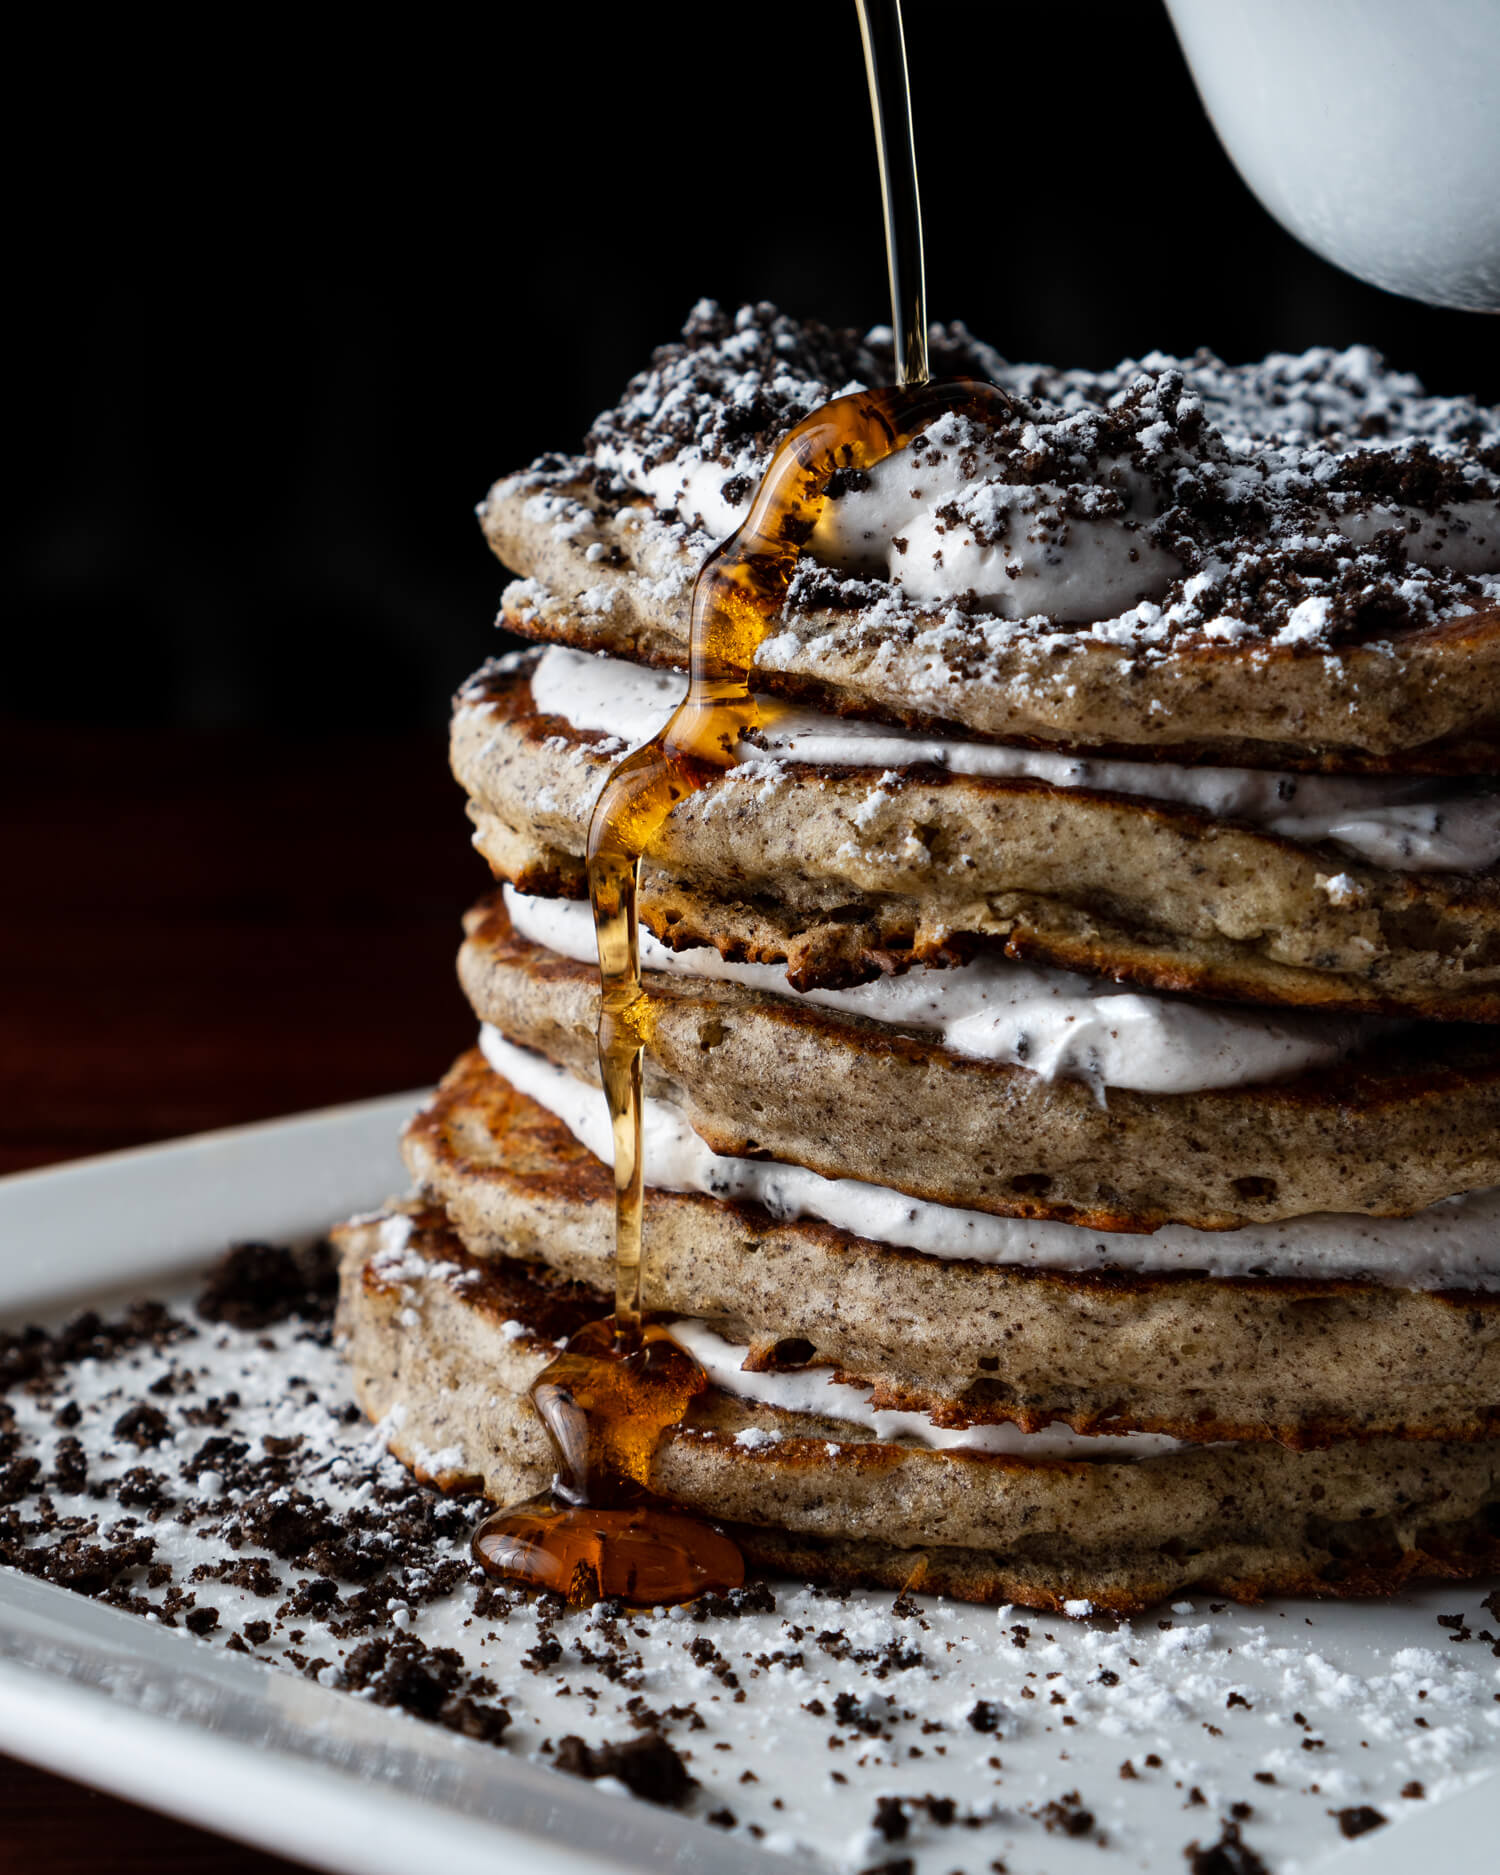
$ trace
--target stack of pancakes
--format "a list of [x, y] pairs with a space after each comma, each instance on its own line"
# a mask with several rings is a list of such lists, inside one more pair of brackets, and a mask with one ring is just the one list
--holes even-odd
[[[1134, 1609], [1175, 1590], [1377, 1592], [1420, 1574], [1474, 1575], [1500, 1555], [1500, 793], [1500, 421], [1471, 402], [1434, 399], [1360, 350], [1229, 368], [1207, 354], [1091, 374], [1012, 366], [956, 328], [935, 333], [938, 371], [986, 376], [1011, 394], [1015, 419], [980, 437], [947, 418], [909, 451], [834, 488], [755, 671], [765, 720], [718, 781], [678, 805], [645, 863], [640, 908], [647, 998], [644, 1304], [701, 1360], [712, 1384], [658, 1449], [651, 1480], [663, 1499], [723, 1521], [753, 1561], [816, 1579], [906, 1584], [1035, 1606]], [[705, 305], [572, 455], [498, 483], [480, 512], [489, 541], [513, 570], [502, 623], [540, 646], [488, 664], [456, 700], [452, 762], [499, 890], [471, 912], [458, 967], [482, 1030], [404, 1137], [417, 1197], [345, 1228], [343, 1323], [363, 1403], [415, 1469], [510, 1502], [546, 1488], [554, 1459], [525, 1395], [560, 1337], [609, 1306], [614, 1241], [609, 1136], [594, 1047], [599, 988], [583, 858], [592, 806], [621, 753], [651, 736], [683, 693], [691, 581], [708, 548], [736, 525], [779, 436], [829, 395], [891, 375], [881, 341]]]

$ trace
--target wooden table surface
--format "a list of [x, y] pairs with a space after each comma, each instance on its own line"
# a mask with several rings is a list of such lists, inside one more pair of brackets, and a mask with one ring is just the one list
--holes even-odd
[[[461, 796], [447, 775], [442, 736], [288, 743], [249, 737], [18, 725], [0, 720], [0, 813], [6, 902], [0, 931], [0, 1173], [419, 1085], [434, 1079], [474, 1033], [452, 972], [462, 909], [485, 888], [487, 872], [469, 846]], [[0, 1875], [146, 1875], [146, 1871], [270, 1875], [293, 1866], [0, 1757]]]

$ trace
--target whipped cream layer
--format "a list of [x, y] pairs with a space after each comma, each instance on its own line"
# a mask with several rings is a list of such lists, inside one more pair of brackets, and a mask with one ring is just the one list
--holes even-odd
[[[930, 735], [803, 708], [781, 707], [767, 699], [767, 726], [739, 750], [746, 761], [782, 760], [821, 766], [895, 769], [925, 762], [965, 776], [1037, 779], [1055, 787], [1125, 794], [1188, 807], [1218, 819], [1242, 820], [1283, 838], [1307, 844], [1327, 842], [1372, 865], [1399, 871], [1481, 872], [1500, 861], [1500, 792], [1484, 781], [1413, 777], [1307, 775], [1247, 768], [1205, 767], [1087, 757]], [[553, 645], [544, 652], [529, 678], [536, 710], [564, 718], [575, 730], [607, 733], [630, 748], [651, 740], [686, 693], [687, 677]]]
[[[986, 1453], [1029, 1459], [1091, 1460], [1100, 1458], [1139, 1459], [1181, 1449], [1185, 1443], [1168, 1435], [1139, 1432], [1085, 1436], [1060, 1423], [1029, 1433], [1009, 1421], [953, 1429], [936, 1426], [924, 1413], [873, 1409], [871, 1390], [834, 1380], [827, 1368], [809, 1367], [790, 1371], [752, 1372], [743, 1369], [749, 1347], [727, 1341], [703, 1322], [684, 1318], [669, 1322], [670, 1336], [695, 1357], [713, 1385], [723, 1392], [786, 1412], [811, 1414], [843, 1420], [872, 1430], [879, 1441], [913, 1440], [934, 1449]], [[754, 1427], [739, 1435], [738, 1442], [754, 1450], [779, 1442], [780, 1435]]]
[[816, 559], [852, 573], [890, 578], [913, 601], [938, 605], [970, 593], [989, 611], [1013, 621], [1043, 614], [1064, 625], [1107, 618], [1162, 595], [1183, 569], [1177, 557], [1152, 542], [1143, 525], [1158, 513], [1152, 484], [1123, 458], [1106, 459], [1097, 466], [1101, 484], [1090, 501], [1057, 484], [1008, 481], [991, 454], [989, 433], [951, 412], [934, 422], [909, 448], [877, 463], [840, 497], [826, 502], [809, 546]]
[[[1500, 1186], [1463, 1194], [1404, 1219], [1328, 1213], [1216, 1233], [1173, 1224], [1152, 1233], [1101, 1233], [1054, 1221], [1002, 1217], [919, 1200], [892, 1189], [855, 1180], [831, 1179], [796, 1165], [715, 1155], [672, 1104], [649, 1096], [643, 1100], [643, 1176], [650, 1187], [756, 1203], [779, 1219], [810, 1218], [878, 1243], [915, 1250], [941, 1259], [1089, 1272], [1112, 1267], [1147, 1274], [1190, 1270], [1216, 1277], [1367, 1278], [1409, 1288], [1500, 1289]], [[603, 1164], [613, 1165], [612, 1137], [603, 1092], [484, 1025], [479, 1044], [490, 1066], [516, 1089], [548, 1110]]]
[[[908, 450], [885, 457], [826, 505], [808, 546], [816, 560], [846, 572], [887, 579], [912, 601], [937, 607], [961, 598], [1009, 621], [1040, 617], [1064, 625], [1111, 619], [1146, 601], [1161, 599], [1185, 570], [1177, 557], [1151, 537], [1148, 525], [1160, 511], [1152, 483], [1123, 457], [1100, 460], [1092, 487], [1015, 481], [982, 426], [950, 413], [937, 419]], [[1362, 546], [1393, 528], [1413, 565], [1475, 575], [1500, 573], [1500, 511], [1493, 500], [1455, 501], [1433, 513], [1394, 502], [1335, 502], [1307, 516], [1308, 538], [1335, 535]], [[749, 477], [727, 477], [725, 467], [692, 445], [665, 459], [629, 446], [597, 449], [595, 461], [650, 497], [654, 505], [718, 540], [734, 532], [748, 515], [755, 488], [728, 500], [723, 490], [741, 490]], [[1283, 456], [1294, 467], [1297, 451], [1267, 451], [1256, 469], [1272, 488]]]
[[[1172, 1094], [1263, 1083], [1332, 1065], [1390, 1025], [1376, 1021], [1195, 1003], [1122, 990], [1106, 981], [986, 955], [951, 968], [920, 968], [846, 989], [797, 992], [780, 966], [727, 962], [710, 946], [675, 952], [642, 928], [640, 956], [643, 969], [733, 983], [901, 1027], [927, 1030], [953, 1054], [1021, 1066], [1045, 1079], [1074, 1078], [1094, 1087]], [[585, 965], [598, 961], [590, 903], [527, 896], [506, 885], [503, 893], [513, 926], [523, 938]]]

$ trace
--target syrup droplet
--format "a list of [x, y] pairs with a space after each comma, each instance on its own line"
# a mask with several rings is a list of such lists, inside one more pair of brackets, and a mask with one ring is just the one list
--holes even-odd
[[668, 1605], [740, 1586], [744, 1579], [744, 1563], [736, 1544], [699, 1518], [659, 1508], [601, 1509], [568, 1503], [553, 1492], [494, 1513], [480, 1524], [473, 1537], [473, 1552], [490, 1574], [530, 1589], [555, 1593], [576, 1608], [610, 1597], [634, 1606]]
[[709, 1384], [698, 1362], [657, 1325], [626, 1337], [608, 1319], [585, 1324], [533, 1384], [530, 1397], [556, 1448], [572, 1501], [622, 1502], [649, 1490], [649, 1466], [662, 1433], [681, 1422], [693, 1400]]
[[[640, 981], [637, 905], [641, 863], [676, 806], [740, 760], [740, 744], [775, 708], [750, 691], [755, 652], [780, 612], [801, 551], [816, 527], [834, 471], [870, 468], [950, 410], [987, 423], [1010, 414], [1010, 400], [996, 387], [976, 380], [927, 381], [925, 293], [899, 0], [859, 5], [881, 161], [901, 384], [835, 398], [797, 425], [777, 447], [743, 525], [708, 557], [694, 584], [688, 696], [658, 736], [619, 763], [598, 799], [589, 831], [588, 870], [601, 970], [598, 1057], [612, 1124], [616, 1199], [615, 1315], [583, 1328], [532, 1385], [531, 1400], [552, 1438], [562, 1467], [553, 1491], [489, 1515], [474, 1533], [473, 1552], [489, 1573], [526, 1588], [551, 1590], [578, 1606], [609, 1595], [640, 1606], [674, 1602], [742, 1583], [744, 1564], [736, 1547], [710, 1524], [650, 1502], [649, 1473], [656, 1447], [709, 1383], [695, 1360], [660, 1327], [642, 1327], [642, 1061], [652, 1015]], [[888, 59], [901, 104], [877, 82], [881, 56]]]
[[696, 1360], [657, 1325], [622, 1333], [614, 1319], [586, 1324], [533, 1383], [530, 1398], [557, 1451], [562, 1471], [552, 1491], [490, 1514], [473, 1533], [473, 1553], [490, 1574], [530, 1589], [552, 1591], [577, 1607], [607, 1596], [643, 1606], [673, 1603], [739, 1586], [745, 1575], [737, 1546], [705, 1522], [650, 1502], [648, 1469], [662, 1433], [679, 1423], [708, 1380]]

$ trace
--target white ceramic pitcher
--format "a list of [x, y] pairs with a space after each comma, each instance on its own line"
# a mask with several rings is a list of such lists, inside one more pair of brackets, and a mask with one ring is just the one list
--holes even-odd
[[1368, 282], [1428, 304], [1500, 312], [1500, 0], [1165, 0], [1209, 117], [1245, 181], [1275, 218], [1317, 253]]

